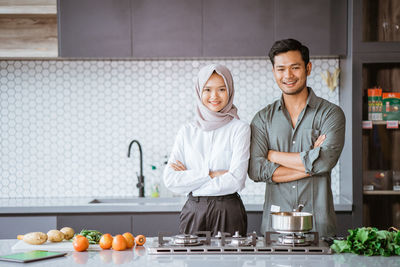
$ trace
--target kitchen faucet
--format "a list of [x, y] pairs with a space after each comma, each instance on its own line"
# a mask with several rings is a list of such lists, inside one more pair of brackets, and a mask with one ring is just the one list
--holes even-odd
[[132, 144], [135, 143], [138, 145], [140, 156], [140, 175], [137, 176], [138, 180], [138, 182], [136, 185], [136, 186], [139, 190], [139, 197], [144, 197], [144, 185], [143, 166], [143, 160], [142, 151], [140, 143], [136, 140], [132, 140], [129, 146], [128, 153], [128, 157], [130, 157]]

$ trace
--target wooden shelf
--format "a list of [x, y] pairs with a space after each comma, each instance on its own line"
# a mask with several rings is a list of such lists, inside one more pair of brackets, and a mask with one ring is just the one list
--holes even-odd
[[0, 15], [0, 57], [3, 58], [38, 57], [58, 57], [57, 21], [57, 17], [31, 17], [17, 18], [1, 17]]
[[[399, 126], [399, 121], [395, 121], [395, 120], [392, 121], [376, 120], [371, 121], [365, 120], [363, 121], [362, 122], [362, 128], [365, 129], [372, 129], [372, 125], [386, 125], [388, 129], [397, 129]], [[389, 126], [388, 124], [389, 121]]]
[[377, 190], [365, 191], [364, 189], [363, 194], [366, 195], [400, 195], [400, 191], [388, 190]]
[[29, 14], [48, 15], [52, 15], [50, 14], [57, 15], [57, 0], [0, 0], [0, 15], [14, 15]]
[[0, 58], [52, 58], [58, 56], [58, 39], [57, 16], [57, 0], [0, 0]]

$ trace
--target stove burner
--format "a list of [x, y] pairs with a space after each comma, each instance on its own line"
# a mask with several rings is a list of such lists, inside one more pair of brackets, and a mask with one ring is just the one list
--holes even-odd
[[246, 239], [246, 238], [241, 236], [238, 231], [235, 231], [235, 233], [232, 237], [231, 239], [231, 243], [230, 244], [234, 246], [244, 246], [248, 245], [248, 243]]
[[306, 242], [306, 240], [305, 236], [293, 234], [294, 235], [286, 235], [280, 236], [278, 237], [278, 241], [283, 245], [309, 245], [309, 242]]
[[180, 246], [198, 246], [203, 244], [198, 240], [198, 236], [197, 235], [185, 234], [180, 234], [172, 237], [173, 242], [173, 245]]
[[[270, 244], [288, 246], [305, 246], [318, 245], [319, 241], [319, 236], [317, 232], [297, 233], [284, 234], [277, 232], [266, 232], [265, 235], [265, 240], [266, 244]], [[271, 236], [275, 237], [276, 238], [271, 238]]]
[[191, 234], [172, 236], [168, 233], [159, 233], [157, 243], [157, 239], [150, 240], [146, 247], [149, 254], [163, 255], [186, 254], [310, 254], [319, 255], [330, 254], [333, 252], [325, 241], [319, 239], [317, 232], [311, 232], [302, 234], [294, 233], [287, 235], [275, 232], [266, 232], [264, 237], [257, 237], [256, 233], [249, 233], [244, 237], [237, 233], [230, 237], [225, 237], [225, 233], [218, 234], [219, 238], [211, 237], [211, 232], [197, 232], [192, 235]]
[[176, 244], [183, 245], [181, 244], [186, 245], [191, 244], [198, 243], [198, 237], [196, 235], [184, 234], [178, 234], [180, 235], [176, 235], [172, 238], [174, 238], [174, 243]]

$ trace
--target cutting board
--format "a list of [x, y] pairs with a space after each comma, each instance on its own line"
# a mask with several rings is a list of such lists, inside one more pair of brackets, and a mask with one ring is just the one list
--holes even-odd
[[[55, 243], [51, 242], [48, 241], [40, 245], [32, 245], [27, 243], [22, 240], [19, 240], [13, 247], [12, 245], [12, 250], [17, 251], [37, 250], [56, 251], [65, 252], [74, 251], [74, 249], [71, 241], [65, 241]], [[97, 251], [102, 250], [99, 245], [95, 244], [90, 244], [92, 245], [89, 245], [88, 251]]]

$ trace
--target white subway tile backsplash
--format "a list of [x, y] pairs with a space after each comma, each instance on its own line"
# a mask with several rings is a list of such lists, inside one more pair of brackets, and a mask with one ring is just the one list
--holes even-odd
[[[44, 197], [101, 196], [123, 196], [138, 195], [136, 174], [139, 170], [138, 150], [134, 148], [132, 158], [127, 158], [128, 145], [134, 138], [142, 143], [144, 162], [144, 174], [147, 178], [146, 195], [150, 195], [150, 165], [161, 165], [172, 146], [177, 131], [181, 125], [193, 118], [194, 100], [194, 81], [198, 71], [204, 65], [210, 63], [223, 63], [232, 71], [236, 92], [234, 104], [238, 107], [240, 119], [250, 122], [255, 113], [269, 103], [280, 97], [280, 90], [276, 85], [271, 71], [272, 66], [266, 58], [255, 59], [175, 60], [106, 60], [0, 61], [0, 197]], [[338, 59], [312, 59], [313, 70], [307, 84], [312, 87], [316, 94], [338, 104], [338, 89], [332, 92], [327, 87], [319, 74], [327, 70], [333, 72], [339, 65]], [[242, 194], [264, 194], [264, 185], [257, 185], [248, 179]], [[337, 165], [332, 173], [332, 188], [334, 193], [339, 194], [339, 169]], [[151, 180], [161, 181], [161, 176]]]

